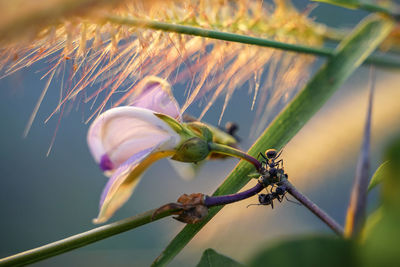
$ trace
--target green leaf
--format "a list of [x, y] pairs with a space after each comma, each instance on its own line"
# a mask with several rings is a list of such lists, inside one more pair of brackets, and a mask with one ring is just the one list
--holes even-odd
[[386, 167], [385, 176], [382, 182], [382, 196], [381, 217], [378, 221], [367, 233], [361, 253], [364, 266], [399, 266], [400, 260], [400, 176], [400, 137], [392, 146], [391, 146], [386, 154], [386, 158], [389, 162]]
[[[351, 35], [340, 43], [333, 57], [318, 71], [305, 87], [265, 131], [253, 145], [248, 152], [252, 157], [257, 157], [258, 153], [269, 148], [279, 149], [291, 139], [305, 124], [323, 105], [344, 82], [376, 48], [386, 37], [390, 32], [393, 27], [393, 21], [388, 19], [374, 16], [370, 16], [364, 21], [353, 31]], [[173, 259], [186, 245], [222, 208], [223, 207], [216, 207], [210, 209], [208, 217], [203, 221], [197, 224], [185, 226], [181, 232], [176, 236], [157, 259], [153, 262], [153, 266], [163, 266]], [[246, 176], [255, 169], [247, 162], [241, 161], [230, 174], [220, 187], [214, 193], [214, 195], [222, 195], [235, 193], [248, 183], [251, 178]]]
[[248, 265], [257, 267], [261, 266], [290, 267], [299, 267], [322, 266], [326, 267], [349, 266], [353, 267], [358, 266], [357, 261], [354, 244], [349, 240], [340, 239], [332, 236], [316, 236], [312, 237], [306, 237], [293, 240], [285, 241], [273, 246], [268, 246], [253, 257]]
[[367, 219], [361, 235], [361, 240], [365, 240], [367, 236], [371, 233], [371, 231], [377, 224], [382, 218], [382, 207], [380, 207], [371, 214], [369, 215]]
[[232, 259], [224, 255], [217, 253], [215, 250], [211, 249], [206, 249], [203, 253], [199, 263], [198, 263], [197, 267], [217, 267], [221, 266], [228, 267], [243, 267], [243, 265]]
[[370, 182], [368, 187], [368, 191], [372, 190], [374, 188], [379, 184], [382, 182], [384, 175], [385, 177], [385, 172], [387, 169], [388, 165], [388, 161], [386, 161], [380, 165], [373, 175]]

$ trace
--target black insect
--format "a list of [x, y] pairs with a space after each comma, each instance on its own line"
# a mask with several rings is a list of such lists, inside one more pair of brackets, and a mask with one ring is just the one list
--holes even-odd
[[239, 127], [237, 123], [231, 122], [227, 122], [225, 125], [224, 131], [233, 137], [239, 142], [241, 141], [241, 139], [237, 134], [238, 129], [239, 131]]
[[282, 159], [278, 160], [282, 152], [281, 150], [278, 154], [277, 150], [273, 149], [269, 149], [265, 151], [265, 155], [260, 152], [259, 155], [260, 156], [264, 159], [261, 163], [265, 171], [264, 176], [264, 181], [265, 186], [266, 186], [280, 182], [283, 178], [288, 178], [286, 174], [284, 172], [283, 165], [283, 161]]
[[278, 154], [277, 150], [273, 149], [269, 149], [265, 151], [265, 155], [260, 152], [259, 155], [260, 156], [265, 160], [261, 163], [266, 166], [267, 169], [283, 169], [283, 160], [281, 159], [277, 161], [276, 161], [280, 156], [282, 153], [282, 149]]
[[274, 192], [271, 189], [271, 193], [267, 194], [260, 194], [259, 197], [259, 201], [261, 205], [271, 205], [272, 210], [274, 208], [273, 203], [273, 202], [275, 199], [279, 201], [280, 202], [282, 202], [283, 198], [284, 198], [287, 191], [285, 186], [277, 186]]
[[286, 190], [286, 186], [282, 185], [280, 186], [276, 187], [274, 191], [273, 192], [273, 188], [270, 193], [266, 194], [259, 194], [258, 196], [259, 204], [252, 204], [248, 205], [248, 207], [254, 205], [264, 205], [266, 206], [271, 205], [272, 210], [274, 207], [273, 202], [275, 199], [279, 201], [280, 202], [282, 202], [283, 198], [284, 198], [287, 191]]
[[272, 210], [274, 207], [274, 200], [279, 200], [277, 201], [282, 202], [284, 198], [288, 201], [296, 204], [300, 204], [298, 203], [290, 200], [286, 197], [287, 189], [285, 185], [280, 185], [275, 188], [275, 190], [272, 189], [270, 193], [266, 194], [259, 194], [259, 204], [252, 204], [248, 205], [248, 207], [254, 205], [262, 205], [266, 206], [271, 205]]

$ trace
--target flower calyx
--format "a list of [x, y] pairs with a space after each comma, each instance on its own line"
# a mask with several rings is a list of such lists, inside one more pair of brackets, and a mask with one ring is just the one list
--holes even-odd
[[178, 161], [185, 162], [192, 162], [196, 163], [207, 158], [211, 151], [209, 146], [209, 142], [212, 142], [213, 135], [209, 128], [205, 124], [198, 122], [193, 122], [181, 124], [172, 118], [168, 116], [161, 114], [155, 114], [175, 130], [174, 131], [181, 136], [182, 143], [176, 147], [176, 151], [174, 155], [171, 159]]

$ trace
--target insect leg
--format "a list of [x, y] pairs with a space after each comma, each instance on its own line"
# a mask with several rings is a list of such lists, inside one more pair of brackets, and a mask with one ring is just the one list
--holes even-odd
[[276, 199], [281, 203], [283, 200], [284, 196], [281, 196], [277, 195]]
[[286, 196], [284, 196], [287, 201], [298, 205], [301, 206], [302, 204], [296, 201], [291, 200]]
[[262, 166], [263, 165], [266, 165], [267, 163], [267, 158], [262, 154], [264, 153], [259, 152], [259, 154], [257, 158], [257, 160], [258, 160], [260, 156], [265, 160], [261, 161]]
[[283, 169], [283, 159], [280, 160], [276, 162], [275, 161], [275, 166], [278, 166], [278, 168]]

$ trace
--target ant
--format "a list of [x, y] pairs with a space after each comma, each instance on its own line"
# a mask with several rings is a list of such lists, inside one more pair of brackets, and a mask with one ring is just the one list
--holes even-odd
[[278, 160], [278, 159], [282, 153], [282, 149], [278, 154], [277, 150], [273, 149], [269, 149], [265, 151], [265, 155], [263, 155], [260, 151], [259, 156], [260, 156], [265, 160], [261, 161], [261, 163], [264, 168], [266, 177], [263, 179], [266, 184], [264, 183], [266, 188], [269, 184], [273, 184], [281, 181], [282, 178], [288, 178], [287, 174], [284, 173], [283, 164], [283, 159]]
[[[288, 179], [288, 175], [284, 172], [283, 165], [283, 159], [278, 160], [282, 153], [282, 149], [279, 153], [276, 149], [267, 149], [264, 156], [260, 151], [259, 155], [265, 160], [260, 162], [264, 169], [262, 174], [259, 179], [259, 182], [267, 189], [267, 194], [259, 194], [259, 204], [251, 204], [248, 206], [255, 205], [271, 205], [272, 209], [274, 208], [273, 202], [276, 198], [281, 203], [285, 197], [289, 202], [298, 203], [290, 200], [285, 196], [287, 192], [287, 186], [282, 183], [284, 179]], [[266, 187], [271, 186], [270, 192]]]
[[272, 210], [274, 207], [273, 202], [276, 198], [279, 202], [283, 202], [282, 201], [285, 196], [286, 192], [286, 186], [281, 185], [283, 186], [278, 186], [273, 192], [271, 189], [271, 193], [265, 194], [259, 194], [258, 196], [259, 204], [252, 204], [248, 205], [248, 207], [254, 205], [264, 205], [266, 206], [271, 205]]
[[277, 200], [281, 203], [283, 201], [284, 197], [287, 201], [300, 205], [300, 204], [294, 201], [292, 201], [286, 197], [287, 189], [285, 185], [281, 185], [276, 187], [275, 191], [272, 191], [271, 189], [271, 193], [265, 194], [259, 194], [259, 204], [251, 204], [246, 207], [248, 207], [254, 205], [264, 205], [266, 206], [271, 205], [272, 210], [274, 207], [273, 201], [276, 199]]
[[269, 149], [265, 151], [265, 155], [260, 152], [259, 155], [260, 156], [265, 160], [261, 162], [264, 166], [265, 166], [270, 169], [273, 168], [278, 167], [278, 169], [283, 169], [283, 160], [281, 159], [275, 162], [280, 156], [282, 154], [283, 150], [282, 150], [278, 153], [276, 149]]

